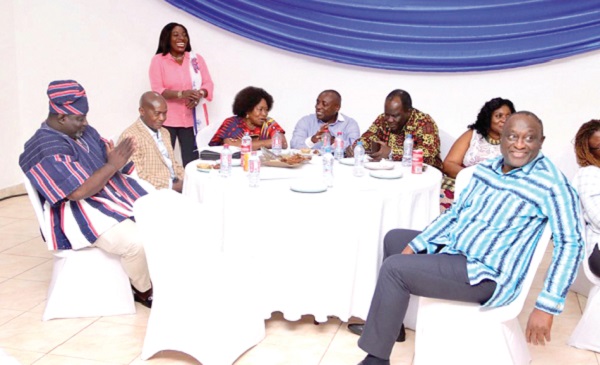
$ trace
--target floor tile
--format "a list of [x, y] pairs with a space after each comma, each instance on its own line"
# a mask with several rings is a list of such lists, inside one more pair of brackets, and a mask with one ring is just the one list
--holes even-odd
[[17, 317], [22, 314], [23, 314], [23, 311], [13, 310], [0, 309], [0, 326], [5, 323]]
[[99, 318], [98, 322], [114, 323], [116, 324], [137, 326], [146, 327], [150, 313], [150, 309], [144, 306], [137, 302], [135, 302], [136, 310], [136, 314], [124, 315], [110, 316]]
[[10, 233], [2, 233], [0, 236], [1, 237], [0, 242], [0, 252], [10, 249], [19, 244], [23, 243], [32, 239], [32, 237], [25, 235]]
[[0, 277], [14, 277], [22, 273], [47, 261], [48, 261], [48, 258], [32, 257], [4, 254], [6, 253], [0, 253]]
[[0, 227], [0, 236], [3, 236], [5, 234], [17, 234], [33, 238], [41, 235], [40, 232], [38, 223], [36, 219], [20, 219], [16, 221]]
[[25, 311], [30, 310], [46, 300], [48, 288], [48, 284], [44, 282], [15, 279], [10, 279], [0, 283], [0, 309], [18, 310]]
[[15, 278], [18, 279], [44, 282], [49, 284], [51, 280], [54, 263], [53, 259], [48, 259], [48, 260], [35, 267], [32, 268], [16, 276]]
[[47, 353], [67, 340], [91, 324], [96, 319], [62, 319], [58, 320], [42, 321], [38, 314], [26, 312], [19, 316], [0, 326], [0, 347], [5, 347], [28, 351]]
[[144, 327], [102, 322], [95, 322], [50, 352], [50, 354], [71, 357], [81, 358], [118, 364], [128, 364], [140, 355], [146, 329]]
[[52, 251], [48, 250], [46, 243], [42, 240], [41, 236], [37, 236], [2, 252], [2, 253], [7, 254], [23, 256], [37, 257], [46, 258], [52, 258], [53, 256]]
[[115, 363], [107, 362], [103, 362], [92, 360], [85, 359], [81, 358], [68, 357], [49, 354], [50, 355], [46, 355], [39, 360], [35, 362], [35, 365], [115, 365]]
[[187, 354], [175, 351], [161, 351], [148, 360], [143, 360], [139, 357], [129, 364], [133, 365], [195, 365], [201, 365], [201, 363], [194, 358]]
[[15, 359], [22, 365], [26, 365], [33, 364], [39, 359], [45, 355], [41, 352], [27, 351], [4, 347], [3, 349], [7, 354], [11, 356]]
[[22, 203], [6, 205], [0, 205], [0, 217], [4, 217], [26, 219], [30, 219], [35, 220], [36, 218], [35, 213], [31, 204], [27, 199], [27, 203]]

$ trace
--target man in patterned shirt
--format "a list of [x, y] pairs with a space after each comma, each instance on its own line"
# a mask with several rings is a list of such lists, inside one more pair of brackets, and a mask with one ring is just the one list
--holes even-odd
[[512, 302], [520, 294], [522, 278], [526, 275], [531, 258], [546, 224], [550, 225], [553, 237], [554, 252], [544, 285], [527, 323], [526, 334], [527, 342], [543, 344], [550, 339], [553, 316], [562, 312], [569, 287], [576, 276], [577, 268], [583, 256], [583, 242], [581, 232], [578, 197], [566, 178], [540, 151], [544, 139], [542, 122], [531, 112], [519, 112], [511, 115], [504, 125], [501, 137], [501, 157], [485, 161], [477, 166], [472, 178], [458, 199], [445, 214], [441, 215], [422, 232], [395, 230], [388, 233], [384, 240], [386, 258], [380, 271], [377, 285], [359, 344], [369, 355], [358, 365], [390, 365], [389, 358], [396, 337], [400, 331], [411, 294], [421, 296], [477, 303], [491, 307], [503, 306]]
[[[388, 158], [391, 152], [392, 159], [398, 161], [403, 159], [403, 146], [406, 135], [411, 134], [414, 142], [414, 148], [423, 150], [424, 163], [442, 170], [442, 161], [440, 155], [440, 142], [437, 125], [430, 116], [412, 107], [412, 101], [409, 93], [403, 90], [397, 89], [389, 93], [385, 100], [384, 113], [380, 115], [360, 138], [367, 153], [374, 159]], [[347, 156], [352, 156], [356, 141], [345, 150]]]
[[147, 193], [136, 181], [124, 175], [133, 171], [133, 163], [127, 163], [135, 148], [134, 142], [128, 138], [115, 147], [111, 142], [104, 139], [87, 122], [88, 103], [86, 93], [82, 86], [74, 80], [51, 81], [48, 88], [49, 115], [36, 132], [25, 144], [24, 150], [19, 159], [20, 167], [40, 195], [43, 206], [46, 224], [49, 237], [44, 237], [50, 250], [78, 249], [91, 246], [120, 256], [123, 267], [131, 281], [135, 300], [148, 307], [152, 305], [152, 290], [144, 248], [133, 219], [133, 202]]

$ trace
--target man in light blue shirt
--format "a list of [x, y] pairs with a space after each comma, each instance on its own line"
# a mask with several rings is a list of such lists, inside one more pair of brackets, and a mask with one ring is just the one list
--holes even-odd
[[443, 299], [479, 303], [484, 306], [496, 307], [510, 304], [520, 293], [522, 280], [527, 272], [531, 258], [546, 224], [552, 229], [554, 252], [544, 285], [528, 321], [526, 335], [528, 342], [543, 344], [549, 340], [554, 315], [562, 312], [568, 290], [576, 275], [583, 254], [578, 195], [560, 170], [540, 152], [544, 139], [542, 122], [531, 112], [519, 112], [511, 115], [505, 123], [501, 136], [501, 157], [487, 160], [478, 165], [470, 182], [450, 209], [434, 221], [422, 232], [395, 230], [388, 233], [384, 239], [385, 257], [367, 319], [358, 345], [369, 354], [359, 365], [388, 365], [394, 341], [400, 332], [408, 304], [410, 294]]
[[342, 137], [344, 141], [344, 148], [351, 145], [354, 141], [360, 137], [360, 130], [357, 122], [353, 119], [339, 112], [341, 105], [341, 96], [336, 90], [325, 90], [319, 94], [315, 107], [315, 114], [308, 115], [300, 119], [296, 124], [290, 144], [291, 148], [298, 149], [304, 148], [321, 149], [323, 134], [327, 133], [331, 135], [331, 143], [332, 145], [338, 132], [342, 132]]

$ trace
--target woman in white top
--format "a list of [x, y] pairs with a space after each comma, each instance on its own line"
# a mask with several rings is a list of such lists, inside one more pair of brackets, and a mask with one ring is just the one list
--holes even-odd
[[575, 137], [575, 150], [578, 163], [581, 167], [573, 180], [573, 185], [579, 195], [582, 208], [582, 213], [585, 223], [585, 230], [586, 254], [591, 272], [600, 278], [600, 253], [599, 249], [600, 235], [600, 120], [591, 120], [581, 126]]
[[440, 210], [442, 212], [449, 208], [454, 198], [454, 180], [456, 176], [462, 169], [479, 163], [489, 158], [500, 156], [500, 137], [503, 125], [506, 120], [515, 110], [513, 103], [509, 100], [498, 97], [486, 102], [480, 111], [475, 122], [468, 126], [468, 130], [457, 139], [451, 148], [443, 163], [443, 167], [444, 179], [442, 183], [440, 202]]

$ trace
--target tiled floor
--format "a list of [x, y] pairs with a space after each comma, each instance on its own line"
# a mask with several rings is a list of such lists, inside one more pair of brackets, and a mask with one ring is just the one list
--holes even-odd
[[[137, 314], [133, 315], [93, 318], [40, 321], [45, 304], [46, 292], [52, 268], [52, 257], [41, 240], [33, 211], [26, 196], [21, 196], [0, 201], [0, 348], [23, 364], [49, 365], [54, 364], [100, 365], [105, 364], [198, 364], [192, 357], [176, 352], [163, 352], [146, 362], [139, 359], [144, 337], [149, 310], [136, 303]], [[346, 324], [332, 318], [326, 324], [314, 325], [310, 315], [297, 322], [284, 321], [279, 313], [267, 321], [267, 336], [262, 342], [245, 353], [235, 364], [240, 365], [355, 365], [365, 355], [356, 345], [357, 337], [347, 331]], [[600, 365], [600, 355], [567, 346], [566, 341], [580, 318], [586, 297], [570, 292], [564, 313], [555, 318], [551, 343], [544, 347], [530, 347], [533, 359], [532, 364], [548, 365], [557, 364]], [[392, 364], [412, 364], [414, 352], [414, 332], [408, 330], [406, 343], [396, 344], [392, 356]], [[542, 283], [542, 277], [551, 256], [547, 253], [523, 312], [519, 318], [523, 328]]]

